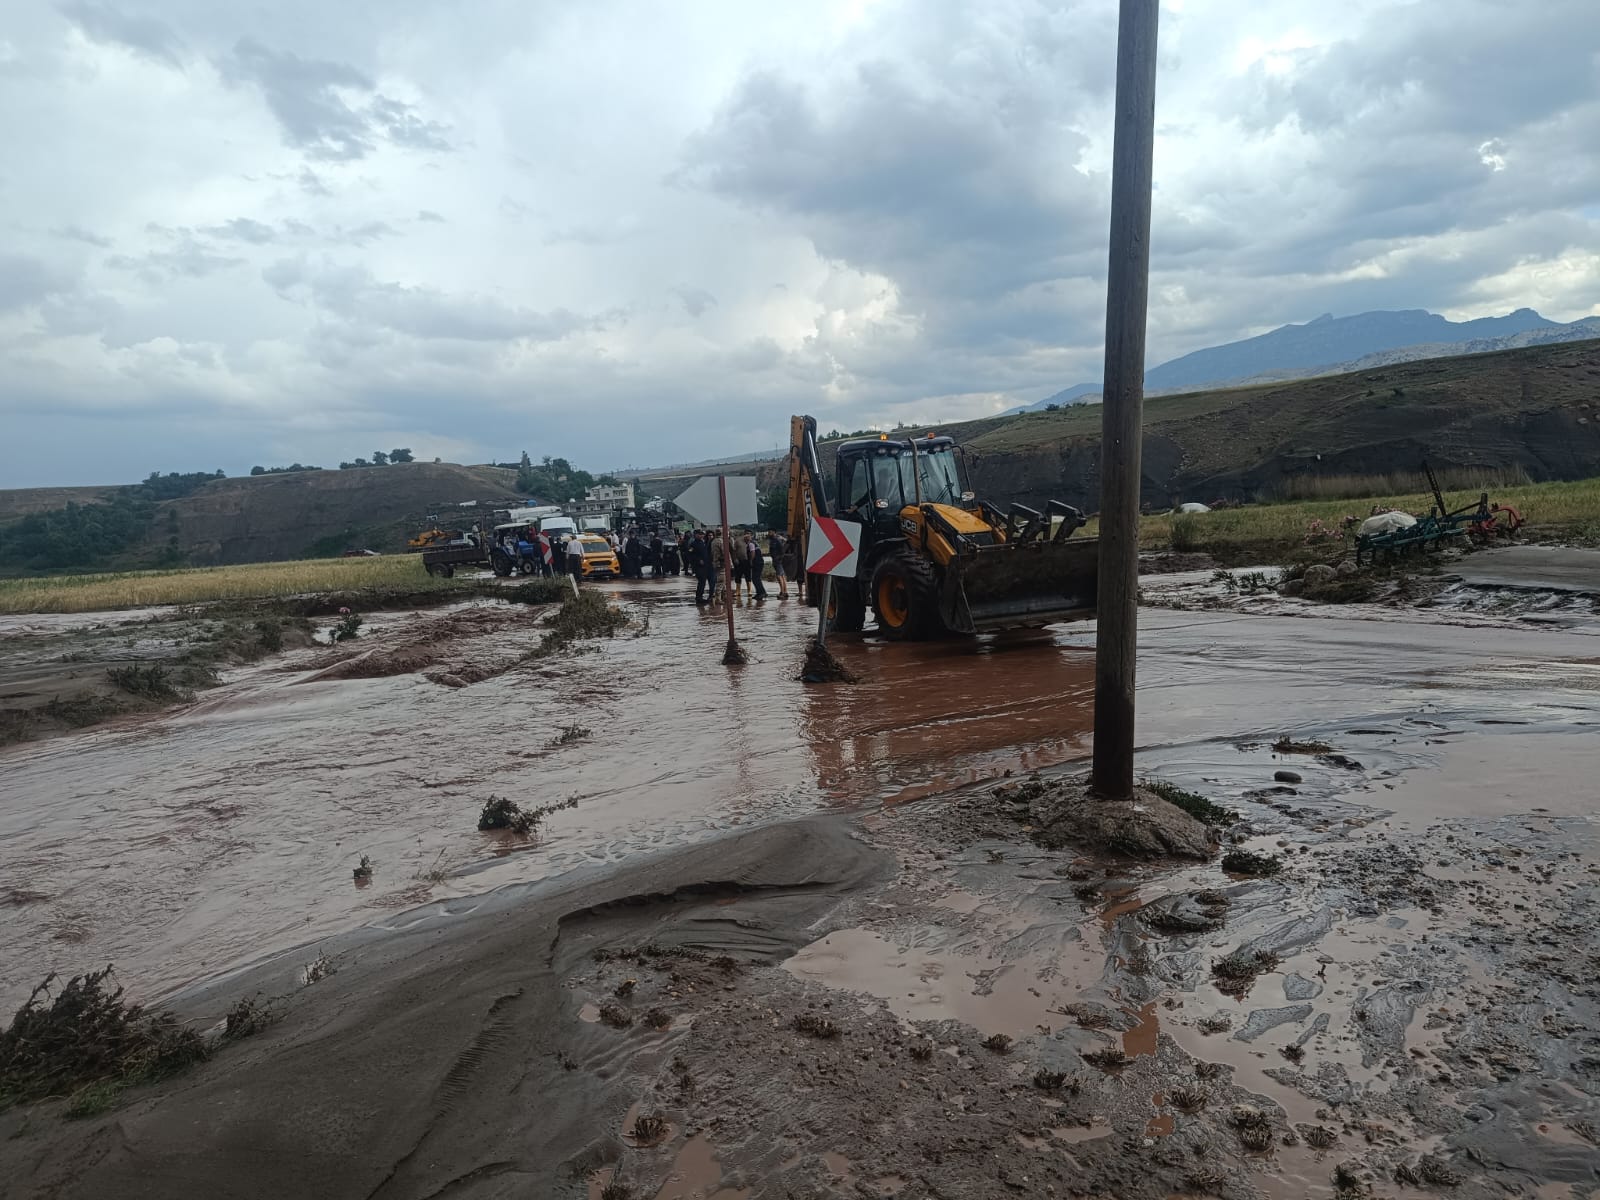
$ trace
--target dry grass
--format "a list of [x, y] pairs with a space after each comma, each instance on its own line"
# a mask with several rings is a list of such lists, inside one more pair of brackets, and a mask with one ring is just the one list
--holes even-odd
[[[1365, 517], [1374, 504], [1424, 514], [1435, 505], [1431, 494], [1413, 491], [1403, 494], [1378, 492], [1360, 498], [1253, 505], [1182, 517], [1182, 527], [1174, 525], [1180, 518], [1173, 514], [1148, 515], [1141, 520], [1140, 543], [1144, 551], [1159, 552], [1173, 548], [1176, 534], [1186, 550], [1211, 553], [1229, 561], [1277, 561], [1283, 554], [1302, 547], [1308, 527], [1314, 519], [1335, 526], [1347, 513]], [[1491, 501], [1515, 507], [1535, 533], [1589, 541], [1600, 541], [1600, 477], [1585, 480], [1536, 484], [1519, 487], [1487, 488]], [[1475, 501], [1477, 491], [1445, 490], [1445, 499], [1454, 509]], [[1332, 559], [1347, 545], [1353, 553], [1354, 542], [1323, 542], [1312, 547], [1322, 557]], [[1092, 520], [1078, 536], [1093, 536], [1098, 533], [1098, 520]]]
[[226, 600], [288, 597], [325, 592], [393, 588], [427, 591], [462, 588], [468, 581], [430, 577], [425, 573], [418, 555], [400, 555], [370, 558], [321, 559], [175, 570], [0, 579], [0, 613], [65, 613], [203, 603]]

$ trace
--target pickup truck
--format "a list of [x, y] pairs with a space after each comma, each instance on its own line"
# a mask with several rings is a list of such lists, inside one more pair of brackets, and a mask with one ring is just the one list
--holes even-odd
[[476, 537], [472, 536], [425, 548], [421, 555], [425, 571], [432, 576], [452, 577], [457, 567], [472, 566], [481, 567], [494, 565], [489, 550], [485, 549]]

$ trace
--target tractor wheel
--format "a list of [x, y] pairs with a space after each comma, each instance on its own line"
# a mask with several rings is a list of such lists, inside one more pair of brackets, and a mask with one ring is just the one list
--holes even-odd
[[931, 567], [927, 562], [908, 553], [895, 553], [884, 559], [873, 572], [871, 594], [878, 627], [885, 636], [895, 640], [919, 640], [935, 636], [941, 627], [938, 611], [938, 587]]
[[497, 577], [506, 577], [512, 574], [513, 564], [507, 556], [500, 554], [496, 554], [491, 559], [492, 570]]
[[830, 600], [827, 618], [828, 628], [831, 632], [858, 633], [863, 629], [865, 622], [865, 605], [862, 598], [859, 584], [855, 580], [835, 579], [830, 592]]
[[455, 569], [453, 564], [445, 564], [439, 568], [439, 572], [446, 578], [453, 578]]
[[438, 569], [435, 564], [429, 563], [424, 564], [426, 573], [431, 577], [436, 575]]

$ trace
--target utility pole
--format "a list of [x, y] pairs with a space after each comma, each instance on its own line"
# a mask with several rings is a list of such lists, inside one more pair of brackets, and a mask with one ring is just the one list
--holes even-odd
[[1102, 420], [1100, 539], [1097, 606], [1096, 675], [1092, 791], [1103, 800], [1131, 799], [1135, 737], [1135, 685], [1143, 382], [1147, 312], [1157, 36], [1159, 0], [1120, 0]]

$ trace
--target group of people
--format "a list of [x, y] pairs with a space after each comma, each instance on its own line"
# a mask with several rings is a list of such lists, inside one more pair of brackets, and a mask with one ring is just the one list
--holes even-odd
[[720, 530], [697, 529], [680, 535], [680, 557], [696, 580], [696, 603], [705, 604], [728, 600], [760, 602], [768, 598], [764, 577], [768, 561], [773, 565], [780, 600], [788, 597], [788, 577], [795, 573], [787, 537], [775, 531], [767, 533], [765, 550], [756, 532], [737, 530], [731, 534], [731, 551], [725, 546]]

